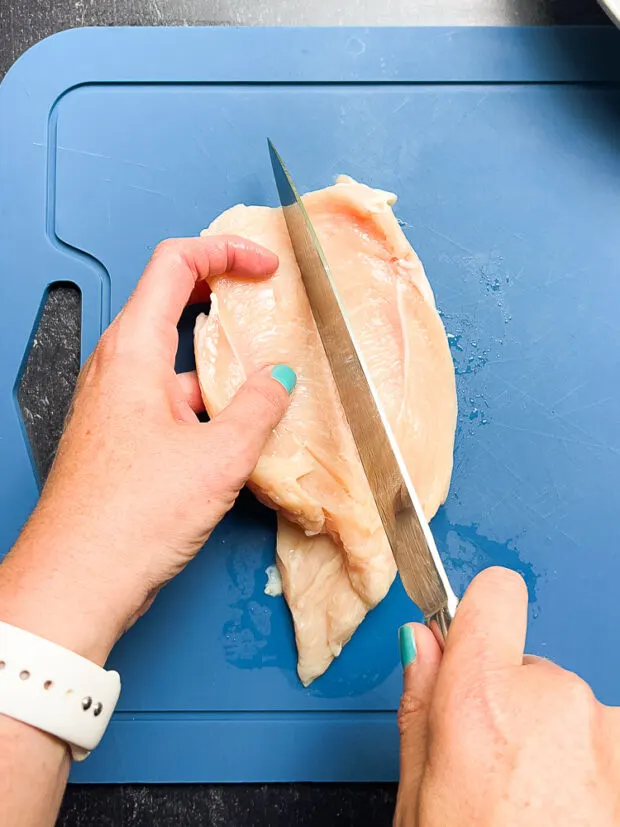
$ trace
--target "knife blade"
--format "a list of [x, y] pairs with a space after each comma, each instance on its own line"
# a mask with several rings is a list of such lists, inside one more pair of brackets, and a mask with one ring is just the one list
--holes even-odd
[[322, 248], [292, 179], [272, 142], [267, 140], [275, 180], [289, 235], [315, 321], [354, 440], [406, 592], [423, 613], [426, 623], [432, 628], [440, 642], [444, 640], [458, 603], [449, 582], [428, 523], [425, 518], [404, 460], [382, 407], [380, 397], [365, 364], [363, 356], [356, 347], [354, 335]]

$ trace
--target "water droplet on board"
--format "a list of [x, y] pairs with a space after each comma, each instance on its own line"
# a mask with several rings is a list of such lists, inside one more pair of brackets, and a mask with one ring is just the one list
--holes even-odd
[[347, 42], [346, 47], [347, 52], [352, 55], [357, 56], [361, 55], [365, 52], [366, 48], [365, 42], [359, 38], [355, 37], [351, 37]]

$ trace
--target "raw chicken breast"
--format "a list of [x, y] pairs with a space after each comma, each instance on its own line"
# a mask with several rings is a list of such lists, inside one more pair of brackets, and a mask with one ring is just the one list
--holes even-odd
[[352, 585], [342, 546], [326, 534], [308, 536], [280, 514], [278, 518], [277, 561], [282, 579], [283, 591], [293, 617], [298, 654], [298, 673], [302, 682], [307, 685], [326, 670], [364, 618], [370, 605]]
[[[210, 314], [197, 319], [195, 337], [197, 371], [207, 411], [213, 417], [225, 406], [250, 372], [265, 364], [288, 363], [296, 370], [299, 380], [288, 411], [268, 443], [249, 484], [261, 501], [279, 510], [277, 555], [285, 596], [294, 619], [300, 680], [306, 685], [325, 671], [371, 608], [385, 596], [396, 574], [395, 564], [338, 397], [301, 280], [281, 210], [239, 205], [219, 216], [205, 234], [233, 233], [250, 238], [277, 252], [281, 261], [276, 275], [260, 282], [220, 276], [210, 280], [213, 293]], [[304, 203], [317, 232], [355, 332], [356, 340], [374, 379], [427, 517], [431, 518], [447, 495], [451, 473], [456, 411], [454, 372], [445, 333], [420, 261], [408, 243], [391, 210], [396, 197], [341, 176], [337, 185], [304, 196]]]

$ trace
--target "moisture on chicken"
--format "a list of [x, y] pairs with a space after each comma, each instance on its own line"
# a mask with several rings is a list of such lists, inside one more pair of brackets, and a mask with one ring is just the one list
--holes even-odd
[[[397, 570], [353, 441], [312, 315], [281, 210], [238, 205], [219, 216], [204, 234], [235, 233], [275, 250], [281, 260], [276, 275], [261, 281], [222, 276], [211, 279], [212, 299], [210, 314], [199, 316], [194, 334], [197, 369], [206, 409], [213, 417], [226, 405], [249, 374], [265, 364], [288, 363], [295, 369], [299, 380], [287, 413], [272, 435], [249, 483], [259, 500], [278, 510], [277, 561], [295, 628], [300, 679], [306, 685], [325, 672], [367, 614], [387, 594]], [[445, 499], [450, 482], [456, 417], [456, 397], [454, 371], [443, 324], [436, 310], [433, 294], [422, 266], [390, 209], [397, 197], [342, 176], [336, 185], [304, 195], [304, 203], [321, 243], [361, 351], [403, 455], [427, 519], [431, 518]]]

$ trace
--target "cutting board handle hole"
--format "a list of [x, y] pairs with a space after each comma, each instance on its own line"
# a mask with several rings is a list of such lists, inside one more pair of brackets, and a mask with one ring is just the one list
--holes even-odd
[[73, 283], [57, 282], [50, 285], [43, 298], [41, 307], [24, 357], [22, 373], [17, 386], [17, 399], [29, 443], [32, 460], [41, 485], [46, 481], [62, 431], [80, 369], [80, 346], [82, 297], [79, 288]]

